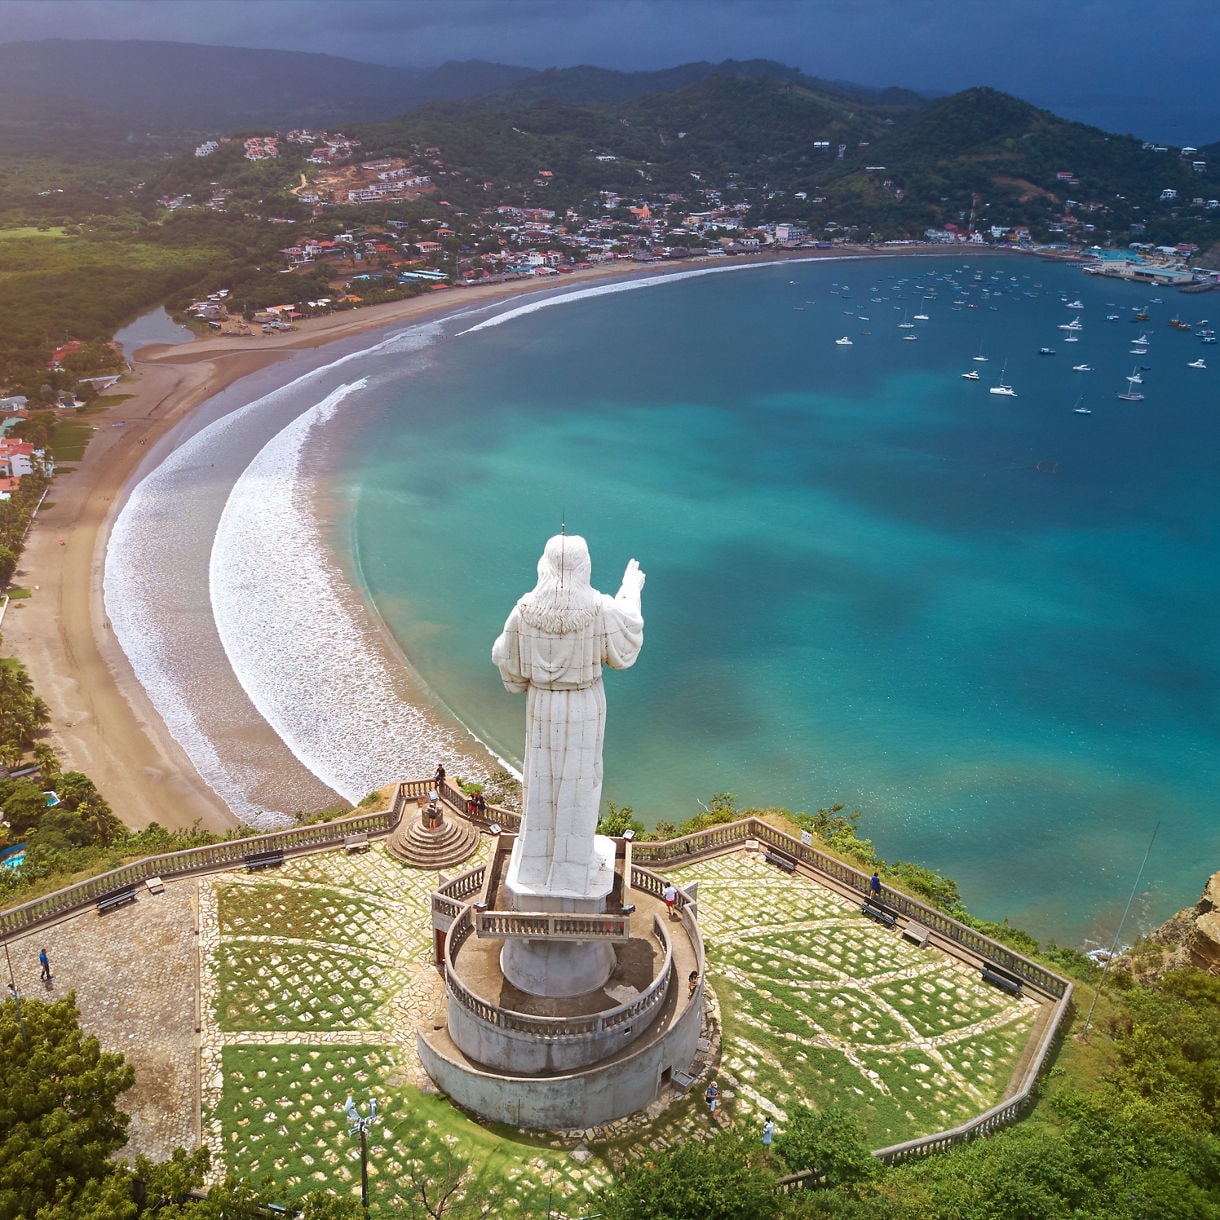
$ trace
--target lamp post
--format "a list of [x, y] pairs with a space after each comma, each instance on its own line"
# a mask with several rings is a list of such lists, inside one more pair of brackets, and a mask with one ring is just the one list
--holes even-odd
[[369, 1112], [367, 1116], [361, 1115], [356, 1106], [350, 1093], [344, 1107], [348, 1122], [349, 1136], [359, 1134], [361, 1151], [361, 1198], [363, 1211], [366, 1219], [369, 1215], [368, 1174], [367, 1153], [367, 1135], [369, 1130], [378, 1120], [376, 1098], [369, 1097]]

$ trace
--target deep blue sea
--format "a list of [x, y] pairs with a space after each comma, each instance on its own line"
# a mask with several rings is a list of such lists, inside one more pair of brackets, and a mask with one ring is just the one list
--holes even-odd
[[[1159, 825], [1125, 938], [1194, 900], [1220, 860], [1217, 812], [1220, 564], [1220, 350], [1165, 324], [1177, 313], [1199, 324], [1215, 298], [1121, 284], [1028, 258], [949, 258], [774, 264], [579, 299], [434, 343], [426, 365], [375, 382], [349, 423], [336, 469], [345, 509], [336, 530], [358, 580], [422, 677], [452, 712], [505, 757], [520, 758], [525, 702], [502, 691], [489, 649], [515, 599], [532, 586], [542, 544], [561, 524], [589, 539], [597, 587], [613, 594], [629, 557], [645, 569], [646, 646], [634, 670], [609, 674], [605, 796], [649, 821], [684, 819], [716, 792], [734, 792], [739, 806], [848, 807], [883, 857], [913, 859], [956, 878], [971, 910], [1065, 941], [1110, 943], [1150, 840]], [[1144, 402], [1117, 400], [1138, 371]], [[988, 394], [1003, 372], [1017, 398]]]

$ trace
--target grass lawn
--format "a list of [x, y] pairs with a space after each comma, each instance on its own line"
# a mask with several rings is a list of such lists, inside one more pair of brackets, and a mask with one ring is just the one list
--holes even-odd
[[67, 235], [63, 226], [52, 226], [44, 228], [32, 226], [23, 226], [11, 228], [0, 228], [0, 241], [6, 241], [27, 240], [31, 238], [61, 238]]
[[93, 429], [90, 425], [62, 420], [56, 423], [50, 441], [51, 455], [55, 462], [78, 462], [82, 460], [88, 443], [93, 433]]
[[377, 1097], [379, 1120], [367, 1134], [371, 1214], [388, 1217], [399, 1215], [416, 1196], [411, 1175], [421, 1175], [434, 1184], [461, 1173], [467, 1198], [495, 1201], [494, 1216], [546, 1216], [549, 1196], [570, 1215], [580, 1206], [562, 1202], [582, 1197], [609, 1179], [607, 1171], [583, 1168], [563, 1149], [474, 1122], [455, 1110], [444, 1097], [403, 1084], [397, 1049], [371, 1042], [328, 1047], [285, 1044], [266, 1047], [229, 1046], [224, 1050], [224, 1157], [229, 1169], [258, 1179], [270, 1174], [288, 1201], [318, 1188], [359, 1197], [360, 1153], [358, 1136], [349, 1136], [343, 1106], [349, 1094], [367, 1115], [369, 1096]]
[[123, 402], [135, 397], [135, 395], [130, 393], [104, 394], [78, 410], [78, 415], [91, 415], [101, 413], [112, 407], [118, 406]]
[[679, 883], [697, 880], [709, 979], [721, 1006], [722, 1072], [738, 1095], [738, 1111], [774, 1114], [782, 1130], [784, 1112], [793, 1104], [840, 1104], [863, 1122], [872, 1147], [881, 1147], [952, 1126], [1000, 1101], [1032, 1028], [1036, 1007], [983, 984], [977, 972], [913, 944], [862, 916], [854, 906], [799, 878], [782, 877], [757, 858], [732, 854], [679, 870]]

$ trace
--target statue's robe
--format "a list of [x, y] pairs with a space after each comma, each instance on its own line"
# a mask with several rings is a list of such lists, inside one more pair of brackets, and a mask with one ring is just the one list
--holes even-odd
[[602, 754], [606, 712], [602, 666], [623, 670], [635, 663], [643, 642], [643, 618], [636, 608], [638, 599], [613, 598], [590, 589], [578, 609], [566, 612], [562, 626], [544, 608], [532, 606], [530, 593], [517, 603], [491, 651], [507, 690], [527, 693], [527, 734], [523, 772], [525, 805], [519, 848], [520, 882], [545, 889], [572, 890], [591, 863], [602, 788]]

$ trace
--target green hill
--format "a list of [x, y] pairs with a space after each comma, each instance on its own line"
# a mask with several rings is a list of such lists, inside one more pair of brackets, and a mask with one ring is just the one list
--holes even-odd
[[[512, 201], [571, 208], [601, 190], [633, 197], [669, 193], [692, 199], [702, 185], [755, 204], [754, 219], [805, 221], [817, 230], [832, 222], [883, 237], [918, 236], [926, 229], [964, 221], [975, 206], [977, 221], [989, 227], [1029, 226], [1045, 236], [1065, 225], [1125, 236], [1141, 223], [1151, 240], [1193, 240], [1203, 247], [1216, 240], [1217, 216], [1203, 205], [1220, 193], [1220, 176], [1210, 167], [1202, 175], [1173, 150], [1158, 152], [1133, 139], [1069, 121], [994, 89], [976, 88], [928, 103], [900, 91], [875, 92], [816, 82], [778, 64], [728, 64], [728, 74], [693, 64], [669, 73], [621, 74], [586, 68], [540, 74], [512, 87], [463, 104], [421, 107], [392, 122], [359, 127], [367, 151], [411, 156], [412, 148], [437, 146], [447, 173], [446, 196], [461, 206], [479, 206], [490, 188]], [[627, 96], [642, 84], [669, 81], [674, 75], [699, 77], [677, 89]], [[624, 96], [580, 103], [560, 98], [609, 93]], [[778, 68], [782, 77], [755, 74], [764, 66]], [[1166, 188], [1178, 192], [1177, 200], [1161, 199]]]

